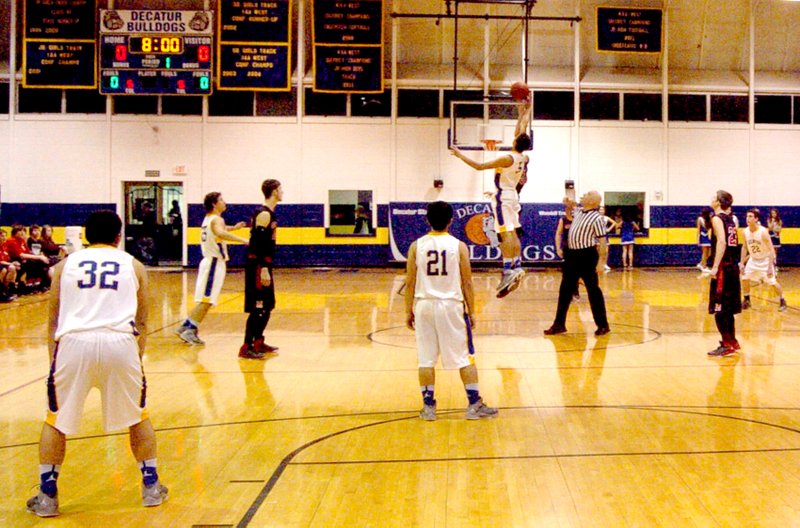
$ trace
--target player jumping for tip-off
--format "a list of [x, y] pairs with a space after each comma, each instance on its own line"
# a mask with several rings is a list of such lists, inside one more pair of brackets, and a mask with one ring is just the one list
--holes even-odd
[[457, 147], [451, 147], [451, 153], [476, 170], [495, 169], [495, 189], [491, 203], [496, 230], [500, 235], [500, 250], [503, 261], [502, 278], [497, 290], [497, 298], [503, 298], [518, 287], [524, 274], [521, 263], [521, 245], [518, 233], [522, 230], [519, 216], [521, 208], [519, 194], [527, 180], [527, 169], [529, 157], [524, 153], [532, 148], [532, 140], [528, 132], [532, 107], [530, 101], [524, 101], [519, 106], [519, 115], [515, 131], [515, 138], [511, 153], [500, 156], [493, 160], [480, 163], [468, 158]]

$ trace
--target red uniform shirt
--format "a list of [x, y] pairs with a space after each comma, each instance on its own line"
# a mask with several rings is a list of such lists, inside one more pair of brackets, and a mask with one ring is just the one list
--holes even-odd
[[30, 251], [25, 240], [18, 237], [11, 237], [6, 242], [4, 248], [12, 261], [21, 261], [22, 259], [21, 255], [24, 253], [30, 254]]

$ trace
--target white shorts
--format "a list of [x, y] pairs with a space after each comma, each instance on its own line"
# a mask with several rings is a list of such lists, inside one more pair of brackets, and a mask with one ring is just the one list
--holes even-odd
[[459, 301], [445, 300], [417, 300], [414, 308], [416, 341], [418, 350], [418, 367], [423, 368], [434, 368], [440, 355], [444, 369], [459, 369], [474, 364], [474, 350], [472, 342], [471, 328], [468, 327], [463, 303]]
[[224, 259], [212, 257], [206, 257], [201, 260], [199, 265], [195, 291], [195, 302], [202, 303], [216, 304], [223, 285], [226, 273], [226, 263]]
[[771, 271], [771, 276], [769, 276], [771, 264], [769, 258], [760, 260], [751, 258], [747, 262], [741, 279], [754, 282], [764, 283], [768, 285], [773, 286], [777, 284], [776, 274], [774, 268]]
[[[515, 231], [516, 229], [521, 227], [520, 219], [519, 215], [521, 210], [521, 207], [517, 193], [511, 191], [505, 190], [500, 193], [496, 194], [491, 203], [493, 213], [495, 220], [495, 230], [499, 233]], [[511, 196], [507, 198], [504, 196]]]
[[92, 331], [67, 334], [61, 337], [48, 380], [48, 409], [46, 422], [64, 434], [74, 434], [78, 432], [86, 397], [93, 387], [99, 388], [101, 394], [104, 428], [106, 432], [121, 430], [141, 422], [148, 417], [145, 403], [146, 385], [136, 339], [132, 334], [108, 331], [98, 332]]

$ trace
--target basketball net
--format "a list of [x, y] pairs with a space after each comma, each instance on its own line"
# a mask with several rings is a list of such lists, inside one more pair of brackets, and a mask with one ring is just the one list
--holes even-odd
[[484, 139], [480, 141], [482, 142], [486, 151], [495, 151], [497, 150], [497, 146], [500, 142], [500, 140], [494, 139]]

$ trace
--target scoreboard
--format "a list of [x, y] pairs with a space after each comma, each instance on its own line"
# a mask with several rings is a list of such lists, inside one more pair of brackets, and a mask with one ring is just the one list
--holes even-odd
[[100, 93], [110, 95], [209, 95], [212, 91], [213, 51], [213, 13], [207, 11], [116, 10], [101, 10], [99, 53], [100, 81]]

